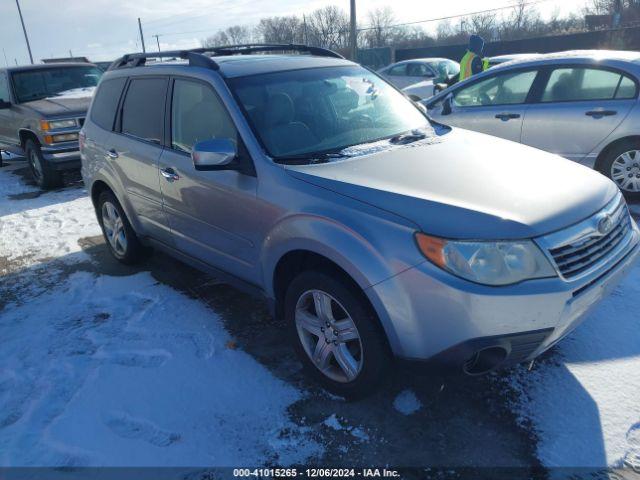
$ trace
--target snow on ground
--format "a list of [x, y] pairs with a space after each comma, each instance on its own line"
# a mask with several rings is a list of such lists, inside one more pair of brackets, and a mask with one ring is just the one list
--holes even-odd
[[405, 415], [410, 415], [418, 411], [422, 408], [422, 404], [416, 396], [413, 391], [409, 390], [404, 390], [398, 394], [393, 403], [394, 408], [401, 413]]
[[[270, 461], [280, 464], [300, 462], [321, 451], [309, 432], [290, 421], [287, 410], [303, 393], [273, 376], [268, 370], [242, 350], [227, 348], [230, 338], [218, 316], [205, 305], [157, 282], [148, 272], [118, 278], [79, 271], [63, 277], [48, 288], [37, 291], [24, 290], [19, 303], [0, 304], [0, 466], [46, 465], [51, 466], [194, 466], [255, 465]], [[77, 239], [100, 233], [89, 198], [78, 187], [39, 195], [6, 167], [0, 170], [0, 255], [5, 256], [6, 280], [10, 277], [52, 276], [49, 259], [83, 261]], [[0, 286], [0, 294], [6, 298], [11, 289], [4, 280]]]
[[539, 363], [532, 372], [521, 371], [513, 377], [513, 382], [520, 394], [516, 409], [523, 420], [530, 420], [539, 438], [537, 452], [542, 463], [548, 466], [620, 466], [624, 463], [640, 467], [640, 266], [636, 266], [631, 273], [580, 327], [555, 347], [556, 354], [550, 360]]

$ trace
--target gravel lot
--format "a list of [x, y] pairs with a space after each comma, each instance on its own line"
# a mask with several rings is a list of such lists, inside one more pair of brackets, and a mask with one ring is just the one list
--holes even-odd
[[[598, 423], [599, 428], [577, 428], [576, 432], [598, 452], [593, 464], [619, 466], [640, 459], [640, 425], [640, 410], [633, 406], [640, 392], [640, 347], [640, 334], [632, 332], [631, 343], [620, 355], [633, 364], [620, 367], [620, 382], [633, 390], [619, 393], [628, 415], [623, 418], [593, 418], [609, 411], [599, 402], [615, 402], [611, 399], [590, 398], [594, 372], [584, 379], [569, 367], [580, 339], [572, 337], [542, 358], [530, 374], [524, 368], [485, 377], [440, 380], [399, 373], [387, 389], [372, 398], [352, 403], [328, 395], [307, 381], [285, 340], [281, 323], [269, 316], [265, 304], [157, 252], [146, 264], [134, 268], [120, 265], [108, 254], [80, 179], [72, 176], [64, 189], [42, 194], [31, 185], [23, 162], [12, 161], [0, 173], [0, 336], [7, 346], [0, 351], [0, 466], [33, 465], [78, 466], [111, 465], [251, 465], [299, 463], [318, 465], [381, 465], [446, 467], [575, 465], [576, 449], [565, 448], [561, 459], [548, 454], [552, 434], [540, 409], [548, 409], [549, 392], [568, 395], [557, 422], [567, 431], [566, 417], [578, 425]], [[632, 277], [595, 316], [610, 315], [630, 292], [640, 293], [640, 278], [637, 267]], [[611, 447], [619, 436], [619, 429], [606, 429], [610, 422], [628, 429], [627, 436]], [[586, 329], [585, 335], [603, 335], [603, 329]], [[577, 360], [599, 366], [602, 359]], [[615, 364], [604, 374], [616, 376]], [[565, 390], [548, 386], [555, 381]], [[567, 371], [574, 382], [567, 386]], [[614, 381], [610, 388], [622, 388]]]

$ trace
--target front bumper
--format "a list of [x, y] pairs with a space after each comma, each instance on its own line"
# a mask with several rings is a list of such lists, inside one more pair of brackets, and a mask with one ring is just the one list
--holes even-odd
[[55, 145], [43, 145], [41, 149], [43, 157], [53, 169], [60, 171], [75, 169], [79, 169], [81, 166], [81, 160], [78, 142], [65, 142]]
[[494, 346], [503, 347], [508, 354], [500, 364], [506, 365], [534, 358], [552, 346], [578, 326], [585, 317], [621, 280], [629, 271], [640, 254], [640, 234], [635, 222], [628, 237], [603, 268], [577, 281], [565, 281], [558, 277], [528, 281], [505, 287], [492, 287], [474, 284], [446, 273], [427, 261], [392, 278], [369, 288], [367, 293], [379, 315], [395, 354], [403, 360], [425, 365], [425, 361], [434, 367], [461, 371], [464, 364], [475, 351]]

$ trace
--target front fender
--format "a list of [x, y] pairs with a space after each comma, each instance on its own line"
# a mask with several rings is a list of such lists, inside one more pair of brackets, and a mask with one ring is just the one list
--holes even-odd
[[[262, 247], [261, 263], [265, 293], [271, 298], [275, 298], [274, 273], [279, 260], [289, 252], [300, 250], [311, 252], [323, 256], [347, 272], [363, 291], [374, 308], [391, 344], [392, 350], [396, 351], [398, 340], [395, 327], [391, 322], [389, 314], [374, 289], [369, 288], [424, 261], [413, 244], [413, 229], [407, 226], [383, 224], [384, 234], [380, 233], [371, 237], [383, 240], [375, 244], [354, 230], [327, 218], [309, 214], [301, 214], [288, 217], [276, 224], [267, 237]], [[412, 248], [404, 249], [405, 244]]]

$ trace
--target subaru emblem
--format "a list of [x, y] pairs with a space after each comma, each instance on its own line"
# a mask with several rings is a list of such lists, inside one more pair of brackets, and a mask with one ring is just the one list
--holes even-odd
[[604, 216], [599, 220], [597, 228], [599, 233], [603, 235], [607, 234], [612, 230], [613, 226], [613, 221], [611, 216], [607, 214], [607, 215]]

